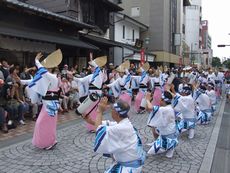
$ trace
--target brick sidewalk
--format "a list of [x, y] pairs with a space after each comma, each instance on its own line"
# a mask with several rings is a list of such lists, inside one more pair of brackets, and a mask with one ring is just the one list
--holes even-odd
[[[4, 132], [0, 131], [0, 142], [3, 141], [17, 137], [25, 134], [32, 133], [34, 129], [35, 121], [32, 121], [32, 119], [28, 117], [26, 117], [26, 125], [18, 125], [17, 128], [13, 129], [10, 129], [8, 133], [2, 133]], [[68, 122], [69, 122], [78, 118], [80, 118], [72, 111], [68, 113], [59, 113], [58, 116], [58, 124], [62, 124]]]
[[[62, 129], [58, 130], [58, 144], [54, 150], [47, 151], [34, 148], [31, 143], [31, 139], [0, 149], [0, 173], [27, 172], [40, 173], [47, 172], [52, 173], [56, 172], [65, 173], [77, 172], [82, 173], [102, 173], [109, 167], [112, 162], [112, 159], [104, 158], [101, 154], [93, 153], [93, 145], [95, 137], [95, 134], [89, 134], [85, 128], [85, 124], [82, 119], [78, 119], [71, 125]], [[147, 173], [164, 172], [186, 172], [193, 173], [198, 172], [210, 139], [217, 116], [215, 116], [210, 124], [204, 126], [198, 125], [196, 129], [194, 140], [188, 140], [186, 134], [182, 135], [179, 140], [179, 144], [176, 149], [173, 159], [167, 159], [164, 155], [148, 156], [144, 166], [143, 172]], [[131, 111], [131, 120], [140, 133], [147, 152], [149, 148], [146, 144], [153, 141], [151, 131], [146, 125], [148, 115], [138, 115]], [[110, 115], [106, 115], [107, 119]]]

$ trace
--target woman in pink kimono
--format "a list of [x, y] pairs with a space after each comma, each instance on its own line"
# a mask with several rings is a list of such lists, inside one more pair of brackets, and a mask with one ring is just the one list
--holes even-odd
[[110, 88], [112, 91], [115, 98], [118, 98], [124, 101], [129, 104], [130, 107], [131, 105], [132, 97], [131, 80], [131, 74], [129, 72], [130, 64], [129, 60], [127, 60], [119, 66], [119, 67], [115, 69], [119, 74], [118, 78], [114, 81], [106, 86], [104, 87], [106, 88]]
[[37, 72], [32, 80], [21, 80], [21, 84], [28, 84], [28, 93], [32, 103], [37, 103], [41, 101], [43, 105], [36, 122], [33, 136], [32, 143], [35, 147], [48, 150], [53, 148], [57, 144], [56, 137], [56, 133], [57, 115], [59, 107], [59, 96], [58, 79], [56, 75], [49, 72], [47, 69], [48, 67], [50, 69], [60, 64], [62, 57], [61, 51], [57, 50], [51, 54], [41, 63], [39, 61], [43, 54], [38, 53], [35, 59], [35, 63], [37, 67]]
[[141, 76], [132, 76], [132, 80], [135, 80], [137, 84], [138, 86], [139, 84], [139, 91], [135, 99], [134, 107], [136, 112], [142, 114], [145, 112], [146, 103], [145, 94], [147, 91], [148, 87], [149, 77], [148, 73], [147, 73], [150, 67], [150, 66], [148, 62], [147, 62], [141, 67], [140, 67], [139, 71], [141, 72]]
[[[107, 58], [106, 56], [102, 56], [90, 61], [89, 64], [92, 72], [93, 73], [82, 78], [78, 78], [74, 77], [74, 80], [78, 83], [79, 87], [79, 95], [80, 99], [79, 99], [81, 103], [87, 98], [89, 94], [93, 93], [97, 93], [100, 97], [102, 94], [102, 85], [106, 79], [105, 77], [105, 73], [100, 69], [106, 64], [107, 60]], [[91, 119], [95, 120], [96, 118], [96, 111], [98, 102], [94, 102], [96, 103], [92, 105], [88, 109], [84, 114], [88, 116], [89, 115]], [[89, 132], [95, 132], [95, 130], [96, 130], [94, 126], [88, 123], [87, 123], [86, 127]]]
[[153, 98], [152, 105], [155, 106], [160, 106], [160, 103], [162, 95], [162, 89], [160, 83], [160, 72], [158, 68], [155, 72], [153, 77], [150, 77], [150, 82], [153, 89]]

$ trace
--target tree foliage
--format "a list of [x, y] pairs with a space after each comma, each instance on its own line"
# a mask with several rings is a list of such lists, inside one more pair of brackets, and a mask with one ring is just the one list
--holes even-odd
[[230, 69], [230, 59], [229, 59], [225, 61], [224, 60], [223, 64], [226, 68]]
[[222, 65], [220, 60], [221, 59], [217, 57], [213, 57], [212, 62], [212, 66], [215, 67], [221, 67]]

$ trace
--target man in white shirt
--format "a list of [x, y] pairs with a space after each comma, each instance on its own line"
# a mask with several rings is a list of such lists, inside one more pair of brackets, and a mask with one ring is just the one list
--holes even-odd
[[151, 145], [151, 147], [148, 152], [148, 154], [154, 154], [152, 155], [159, 154], [165, 152], [166, 152], [166, 157], [171, 158], [173, 157], [174, 150], [178, 143], [177, 136], [175, 114], [171, 104], [172, 98], [172, 94], [167, 91], [165, 91], [162, 95], [162, 100], [161, 98], [160, 106], [152, 106], [151, 102], [150, 101], [151, 97], [151, 93], [148, 92], [146, 95], [147, 105], [147, 109], [152, 111], [150, 112], [148, 120], [147, 125], [152, 128], [153, 136], [157, 138]]
[[112, 105], [111, 113], [112, 117], [115, 122], [108, 121], [102, 121], [103, 117], [103, 114], [108, 107], [107, 103], [108, 99], [104, 97], [101, 100], [98, 106], [97, 113], [97, 117], [95, 121], [93, 121], [88, 117], [86, 117], [86, 121], [91, 124], [95, 125], [96, 131], [96, 136], [94, 146], [94, 151], [98, 153], [106, 154], [107, 156], [111, 154], [115, 161], [115, 163], [105, 172], [107, 173], [119, 171], [119, 173], [126, 173], [130, 172], [134, 173], [138, 173], [142, 172], [142, 167], [144, 163], [145, 157], [145, 152], [144, 152], [141, 140], [137, 131], [133, 126], [128, 118], [128, 113], [130, 109], [129, 104], [119, 99], [115, 104]]
[[196, 103], [198, 114], [198, 122], [199, 120], [201, 124], [208, 124], [211, 119], [212, 112], [211, 107], [211, 101], [207, 94], [205, 93], [206, 91], [206, 87], [203, 85], [202, 84], [196, 92], [196, 95], [195, 93], [194, 99]]

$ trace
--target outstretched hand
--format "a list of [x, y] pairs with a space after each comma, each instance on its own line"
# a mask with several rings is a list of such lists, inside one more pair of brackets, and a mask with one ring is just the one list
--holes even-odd
[[98, 105], [98, 111], [100, 111], [102, 113], [107, 109], [108, 105], [108, 98], [107, 97], [103, 97], [103, 99], [102, 97]]
[[146, 100], [150, 101], [151, 99], [151, 93], [149, 92], [147, 92], [145, 97], [146, 99]]
[[37, 53], [37, 54], [35, 58], [35, 59], [40, 60], [43, 56], [41, 52]]

